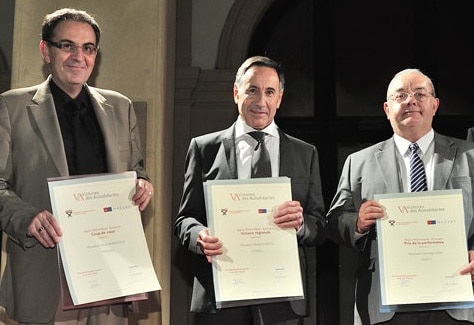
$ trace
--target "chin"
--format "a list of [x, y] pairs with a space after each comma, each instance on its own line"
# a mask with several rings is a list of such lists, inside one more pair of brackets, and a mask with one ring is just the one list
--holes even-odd
[[262, 129], [269, 125], [272, 122], [266, 119], [255, 119], [250, 122], [252, 123], [248, 123], [248, 125], [256, 129]]
[[69, 78], [68, 83], [73, 85], [77, 85], [81, 84], [82, 85], [86, 83], [87, 81], [88, 80], [82, 77], [80, 78], [75, 77], [77, 78]]
[[257, 130], [261, 130], [265, 128], [267, 125], [263, 124], [254, 124], [256, 125], [252, 125], [251, 127]]

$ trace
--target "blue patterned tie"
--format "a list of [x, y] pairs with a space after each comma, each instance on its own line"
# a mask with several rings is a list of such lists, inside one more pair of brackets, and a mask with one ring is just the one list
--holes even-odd
[[410, 186], [411, 192], [415, 192], [426, 191], [427, 189], [426, 175], [423, 163], [419, 156], [418, 157], [417, 151], [419, 147], [416, 143], [409, 144], [409, 147], [411, 152], [409, 160], [410, 162]]
[[248, 134], [258, 141], [256, 148], [255, 146], [255, 151], [252, 157], [252, 163], [251, 178], [271, 177], [271, 163], [269, 153], [266, 147], [265, 142], [265, 132], [259, 132], [253, 131], [255, 132], [249, 132]]

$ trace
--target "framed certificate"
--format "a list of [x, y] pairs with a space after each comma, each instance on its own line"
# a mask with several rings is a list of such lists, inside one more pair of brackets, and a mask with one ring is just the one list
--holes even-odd
[[459, 270], [469, 262], [468, 256], [462, 190], [444, 190], [440, 191], [376, 195], [375, 199], [382, 205], [385, 211], [385, 216], [376, 222], [382, 312], [431, 309], [469, 308], [474, 306], [473, 288], [470, 275], [460, 275]]
[[[124, 173], [95, 175], [83, 177], [61, 178], [48, 179], [48, 183], [53, 213], [64, 232], [59, 245], [60, 258], [73, 305], [79, 305], [122, 297], [131, 296], [161, 289], [151, 261], [142, 225], [140, 212], [131, 199], [135, 191], [136, 172], [126, 172]], [[70, 305], [67, 301], [67, 295], [63, 295], [65, 308]]]
[[71, 295], [65, 276], [63, 266], [59, 255], [60, 280], [61, 294], [63, 305], [63, 310], [67, 310], [85, 308], [104, 305], [108, 305], [122, 303], [146, 300], [148, 299], [148, 292], [131, 295], [114, 298], [87, 303], [74, 305]]
[[208, 224], [212, 235], [218, 237], [223, 244], [224, 254], [217, 256], [213, 256], [212, 263], [216, 303], [218, 308], [278, 301], [300, 299], [304, 298], [300, 268], [298, 248], [295, 229], [281, 229], [273, 223], [272, 215], [277, 206], [291, 199], [291, 186], [290, 179], [285, 177], [239, 180], [222, 180], [208, 181], [204, 184]]

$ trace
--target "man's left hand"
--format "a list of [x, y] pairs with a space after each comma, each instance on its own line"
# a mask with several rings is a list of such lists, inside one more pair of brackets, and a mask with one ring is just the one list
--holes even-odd
[[461, 269], [459, 273], [462, 275], [471, 273], [471, 281], [474, 282], [474, 250], [470, 250], [469, 253], [469, 257], [470, 263]]
[[287, 201], [278, 207], [273, 217], [274, 223], [281, 228], [293, 228], [297, 230], [302, 226], [303, 222], [303, 209], [299, 201]]
[[144, 179], [138, 179], [136, 183], [136, 192], [132, 198], [134, 204], [138, 206], [140, 211], [142, 211], [146, 208], [150, 201], [153, 195], [154, 191], [153, 186], [151, 183]]

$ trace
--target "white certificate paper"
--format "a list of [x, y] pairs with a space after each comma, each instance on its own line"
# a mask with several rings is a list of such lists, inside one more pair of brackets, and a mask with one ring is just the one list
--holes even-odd
[[213, 276], [217, 308], [221, 308], [259, 303], [300, 299], [304, 298], [299, 259], [298, 249], [295, 229], [281, 229], [273, 223], [272, 216], [277, 206], [292, 199], [290, 178], [285, 177], [239, 180], [217, 180], [204, 183], [208, 224], [212, 235], [217, 236], [223, 244], [224, 254], [212, 258]]
[[136, 172], [126, 172], [115, 174], [105, 174], [83, 177], [61, 178], [48, 179], [48, 183], [53, 212], [63, 230], [63, 236], [59, 244], [59, 250], [68, 286], [74, 305], [82, 304], [159, 290], [161, 289], [151, 261], [138, 208], [131, 200], [135, 190]]
[[381, 291], [381, 301], [382, 311], [397, 311], [430, 309], [469, 308], [474, 306], [473, 289], [470, 274], [460, 275], [459, 270], [468, 263], [468, 255], [464, 215], [462, 190], [444, 190], [424, 192], [376, 195], [375, 199], [382, 205], [385, 211], [385, 216], [376, 223]]

